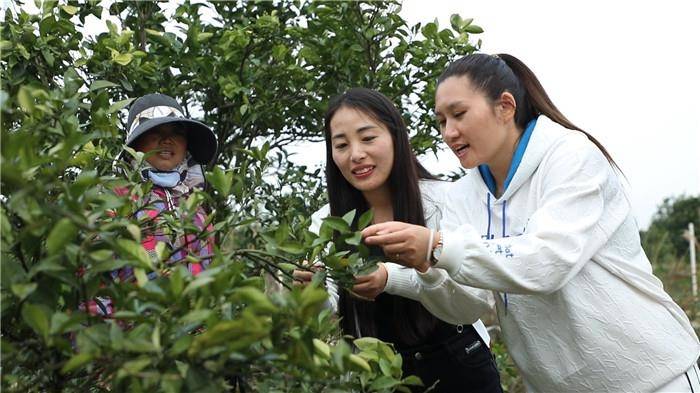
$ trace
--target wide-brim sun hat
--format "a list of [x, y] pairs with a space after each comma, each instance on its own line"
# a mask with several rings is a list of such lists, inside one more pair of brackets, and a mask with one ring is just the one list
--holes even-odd
[[205, 165], [212, 163], [216, 156], [218, 144], [216, 135], [210, 127], [198, 121], [187, 118], [184, 114], [182, 108], [175, 99], [163, 94], [156, 93], [143, 96], [134, 101], [130, 107], [127, 124], [127, 134], [125, 144], [130, 147], [141, 136], [154, 128], [164, 124], [178, 123], [182, 125], [187, 134], [187, 149], [192, 157], [197, 163]]

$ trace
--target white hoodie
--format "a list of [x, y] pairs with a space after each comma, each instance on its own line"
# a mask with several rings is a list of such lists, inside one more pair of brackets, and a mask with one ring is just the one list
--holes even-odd
[[649, 261], [641, 247], [638, 230], [617, 175], [599, 149], [580, 132], [565, 129], [544, 116], [540, 116], [515, 173], [502, 196], [495, 198], [476, 169], [454, 184], [447, 198], [442, 224], [444, 248], [436, 267], [446, 269], [454, 280], [465, 285], [494, 290], [499, 321], [508, 350], [523, 375], [528, 391], [555, 392], [653, 391], [680, 375], [698, 359], [700, 347], [697, 337], [685, 313], [664, 291], [661, 282], [653, 275]]
[[[491, 309], [489, 292], [483, 290], [458, 284], [450, 278], [446, 271], [442, 269], [430, 269], [425, 273], [390, 262], [384, 262], [388, 275], [384, 292], [418, 301], [430, 312], [441, 320], [455, 325], [462, 324], [472, 324], [486, 345], [490, 345], [490, 337], [483, 323], [479, 318]], [[422, 180], [420, 186], [425, 218], [428, 227], [437, 229], [442, 216], [442, 202], [449, 183], [440, 181]], [[312, 215], [312, 223], [309, 230], [318, 234], [323, 219], [331, 214], [329, 205], [325, 205]], [[338, 312], [338, 288], [332, 279], [327, 279], [326, 285], [329, 296], [328, 305], [334, 312]]]

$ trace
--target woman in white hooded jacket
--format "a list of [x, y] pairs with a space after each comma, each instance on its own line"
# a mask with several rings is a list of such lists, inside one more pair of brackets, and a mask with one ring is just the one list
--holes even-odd
[[568, 121], [555, 107], [533, 73], [514, 56], [473, 54], [453, 62], [440, 77], [436, 94], [436, 111], [443, 138], [468, 172], [448, 193], [441, 232], [401, 222], [385, 222], [364, 229], [365, 243], [380, 246], [397, 262], [423, 272], [444, 268], [454, 280], [462, 284], [494, 291], [499, 320], [508, 350], [523, 375], [527, 391], [548, 392], [657, 391], [700, 392], [700, 372], [696, 364], [700, 351], [699, 340], [683, 310], [665, 293], [641, 247], [637, 228], [611, 156], [597, 140]]

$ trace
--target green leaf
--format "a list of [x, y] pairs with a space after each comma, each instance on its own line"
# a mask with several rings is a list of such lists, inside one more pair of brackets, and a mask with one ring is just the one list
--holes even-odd
[[50, 326], [47, 311], [43, 307], [31, 304], [26, 302], [22, 308], [22, 316], [25, 322], [40, 336], [46, 341], [47, 340]]
[[73, 15], [75, 15], [80, 9], [77, 7], [69, 5], [62, 5], [61, 8], [63, 11], [72, 16]]
[[214, 34], [210, 32], [205, 32], [197, 34], [196, 39], [199, 42], [203, 42], [207, 40], [213, 36]]
[[120, 370], [119, 370], [117, 374], [117, 378], [136, 374], [151, 364], [151, 358], [140, 358], [138, 359], [129, 361], [124, 363]]
[[337, 230], [343, 234], [351, 231], [350, 227], [344, 219], [338, 217], [330, 216], [323, 219], [323, 224], [333, 229]]
[[130, 104], [135, 98], [129, 98], [127, 99], [121, 100], [114, 103], [108, 108], [107, 113], [111, 114], [116, 112], [122, 109]]
[[331, 352], [330, 351], [330, 346], [326, 343], [316, 338], [315, 338], [311, 341], [313, 341], [313, 345], [316, 353], [322, 357], [326, 359], [330, 359]]
[[233, 182], [233, 173], [230, 171], [225, 171], [216, 165], [213, 170], [207, 173], [207, 179], [214, 188], [216, 190], [223, 196], [228, 196], [230, 192], [231, 186]]
[[70, 358], [61, 369], [61, 372], [65, 374], [77, 369], [88, 363], [90, 363], [93, 359], [93, 355], [89, 353], [78, 353]]
[[163, 35], [163, 33], [159, 31], [154, 30], [146, 28], [145, 31], [148, 35], [158, 36], [158, 37]]
[[113, 61], [118, 64], [125, 66], [129, 64], [133, 59], [133, 55], [130, 53], [124, 53], [113, 57]]
[[12, 284], [11, 289], [14, 294], [22, 301], [28, 296], [35, 291], [37, 287], [37, 283], [29, 283], [27, 284]]
[[289, 263], [281, 262], [282, 263], [277, 263], [277, 267], [282, 270], [287, 272], [291, 272], [296, 269], [297, 269], [297, 266], [293, 264]]
[[110, 339], [111, 343], [114, 348], [119, 350], [123, 347], [124, 335], [122, 328], [115, 322], [111, 322], [110, 325]]
[[186, 295], [198, 289], [199, 288], [206, 286], [215, 280], [212, 277], [208, 276], [203, 276], [199, 275], [196, 279], [189, 283], [183, 292], [183, 295]]
[[143, 268], [134, 268], [133, 271], [134, 277], [135, 277], [137, 281], [137, 286], [142, 287], [146, 286], [147, 283], [148, 285], [149, 280]]
[[29, 89], [25, 86], [21, 86], [17, 94], [17, 99], [23, 111], [29, 114], [33, 113], [35, 107], [34, 100], [31, 96]]
[[364, 337], [353, 340], [353, 344], [362, 351], [369, 350], [376, 350], [381, 342], [379, 339], [372, 337]]
[[185, 270], [184, 266], [177, 266], [174, 270], [170, 277], [169, 276], [170, 282], [170, 290], [173, 295], [176, 299], [179, 298], [183, 291], [184, 287], [184, 282]]
[[94, 91], [105, 88], [111, 87], [118, 86], [118, 84], [105, 80], [95, 80], [90, 86], [90, 91]]
[[307, 285], [302, 291], [300, 301], [300, 308], [307, 308], [319, 307], [325, 302], [328, 297], [327, 293], [324, 289], [316, 288], [311, 285]]
[[127, 230], [136, 242], [140, 242], [141, 240], [141, 232], [140, 227], [132, 223], [130, 223], [126, 225]]
[[379, 364], [381, 372], [386, 376], [392, 377], [394, 372], [393, 372], [391, 363], [386, 359], [382, 358], [380, 359], [379, 360]]
[[459, 31], [462, 26], [462, 19], [460, 15], [458, 14], [452, 14], [450, 17], [450, 22], [453, 29]]
[[365, 262], [361, 268], [360, 268], [356, 271], [356, 275], [368, 275], [376, 271], [379, 267], [379, 265], [375, 262]]
[[54, 65], [55, 59], [52, 53], [48, 50], [42, 50], [42, 54], [44, 58], [49, 66], [53, 66]]
[[[172, 346], [170, 352], [174, 357], [188, 350], [193, 340], [193, 336], [187, 335], [179, 338]], [[177, 361], [175, 362], [178, 363], [178, 370], [182, 371], [180, 364], [185, 364]]]
[[426, 37], [430, 38], [434, 37], [437, 33], [437, 27], [436, 23], [428, 23], [421, 29], [421, 33]]
[[386, 376], [381, 376], [372, 382], [370, 386], [371, 390], [379, 391], [391, 388], [401, 384], [401, 381], [392, 377]]
[[252, 287], [242, 287], [234, 289], [234, 294], [238, 296], [242, 301], [255, 308], [264, 311], [269, 312], [273, 312], [277, 310], [277, 308], [262, 291], [256, 288]]
[[204, 309], [200, 309], [191, 311], [181, 318], [180, 321], [185, 324], [196, 323], [201, 323], [207, 319], [213, 314], [212, 310]]
[[355, 208], [347, 213], [342, 217], [344, 221], [349, 225], [347, 226], [351, 226], [355, 216], [356, 212]]
[[345, 238], [345, 243], [351, 245], [357, 246], [361, 244], [362, 238], [362, 233], [360, 232], [355, 232], [354, 234], [346, 239]]
[[467, 26], [463, 29], [468, 33], [475, 34], [483, 33], [484, 30], [480, 27], [480, 26], [471, 24]]
[[162, 349], [161, 342], [161, 335], [160, 326], [158, 323], [153, 330], [151, 336], [151, 342], [155, 348], [159, 351], [163, 350]]
[[358, 221], [358, 231], [360, 231], [367, 227], [372, 221], [373, 217], [373, 211], [374, 210], [370, 209], [361, 215]]
[[50, 257], [42, 260], [36, 265], [31, 268], [29, 273], [29, 277], [33, 277], [35, 275], [40, 272], [58, 272], [66, 270], [65, 266], [55, 261], [58, 259], [54, 257]]
[[68, 218], [61, 218], [54, 226], [47, 238], [46, 244], [47, 250], [49, 255], [55, 255], [63, 251], [65, 245], [73, 241], [77, 237], [78, 229]]
[[419, 386], [423, 386], [423, 384], [422, 380], [418, 377], [414, 375], [412, 375], [403, 379], [402, 382], [404, 385]]
[[133, 260], [137, 262], [137, 266], [139, 266], [151, 270], [153, 269], [152, 261], [148, 254], [141, 244], [133, 240], [122, 238], [115, 241], [126, 258]]
[[278, 246], [277, 248], [287, 253], [296, 255], [301, 254], [305, 252], [305, 248], [301, 244], [294, 242], [286, 242], [283, 244]]
[[348, 354], [348, 359], [351, 365], [352, 365], [357, 369], [362, 370], [360, 371], [372, 372], [371, 368], [369, 364], [366, 360], [359, 356], [354, 354], [350, 354], [349, 356]]
[[89, 270], [89, 274], [96, 274], [104, 272], [109, 272], [114, 270], [119, 269], [129, 264], [127, 260], [121, 259], [110, 259], [98, 263], [93, 265]]
[[167, 250], [167, 246], [165, 242], [160, 241], [156, 243], [155, 250], [156, 255], [158, 259], [158, 261], [164, 261], [164, 260], [167, 256], [166, 252]]

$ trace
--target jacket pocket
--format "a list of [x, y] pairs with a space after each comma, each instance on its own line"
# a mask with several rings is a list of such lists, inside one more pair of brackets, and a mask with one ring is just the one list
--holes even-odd
[[490, 351], [481, 340], [471, 338], [467, 340], [461, 340], [449, 346], [448, 350], [454, 360], [463, 366], [471, 368], [479, 368], [489, 364], [493, 361]]

